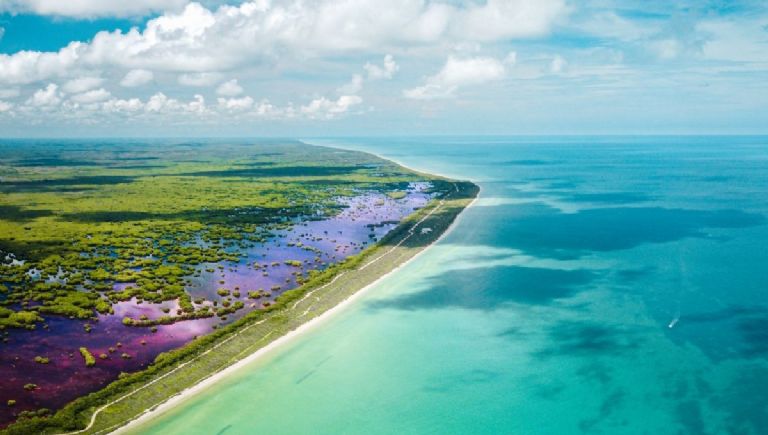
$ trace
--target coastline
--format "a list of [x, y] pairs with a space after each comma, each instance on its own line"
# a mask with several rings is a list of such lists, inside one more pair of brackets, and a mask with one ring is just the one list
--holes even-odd
[[[132, 373], [89, 396], [78, 398], [50, 417], [17, 422], [0, 432], [12, 434], [41, 433], [67, 434], [128, 432], [162, 415], [220, 381], [318, 326], [349, 306], [375, 286], [452, 232], [466, 209], [474, 205], [480, 193], [480, 187], [472, 182], [452, 179], [442, 175], [419, 171], [374, 153], [352, 150], [382, 159], [433, 181], [440, 195], [404, 219], [376, 244], [341, 263], [335, 271], [319, 277], [298, 292], [290, 293], [263, 313], [234, 325], [227, 330], [204, 339], [208, 343], [190, 349], [178, 348], [171, 356], [144, 370]], [[344, 148], [304, 143], [305, 145], [340, 149]]]
[[[481, 191], [479, 189], [476, 197], [468, 204], [450, 225], [438, 238], [414, 255], [374, 281], [358, 290], [338, 304], [328, 310], [306, 322], [297, 328], [274, 340], [243, 359], [223, 369], [212, 374], [207, 378], [195, 385], [170, 398], [164, 402], [146, 411], [122, 426], [108, 433], [115, 434], [125, 434], [157, 418], [183, 404], [198, 394], [231, 376], [243, 369], [293, 341], [302, 337], [348, 307], [372, 288], [376, 286], [398, 271], [426, 253], [429, 249], [451, 233], [462, 218], [465, 211], [473, 207], [479, 197]], [[411, 169], [391, 159], [387, 159], [407, 168]]]

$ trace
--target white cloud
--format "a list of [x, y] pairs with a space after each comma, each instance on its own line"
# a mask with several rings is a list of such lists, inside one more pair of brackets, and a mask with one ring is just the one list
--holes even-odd
[[308, 104], [301, 107], [301, 113], [313, 119], [331, 119], [348, 112], [351, 107], [361, 104], [363, 100], [361, 97], [354, 95], [344, 95], [334, 101], [323, 97], [313, 100]]
[[399, 68], [392, 55], [387, 54], [384, 59], [382, 66], [380, 66], [367, 62], [363, 67], [367, 74], [367, 79], [360, 74], [354, 74], [349, 82], [337, 89], [337, 93], [344, 95], [353, 95], [359, 93], [363, 88], [365, 80], [372, 81], [386, 79], [391, 79], [395, 73], [399, 70]]
[[152, 71], [140, 69], [129, 70], [120, 82], [120, 85], [124, 87], [136, 87], [141, 86], [148, 83], [154, 79], [154, 75]]
[[[567, 9], [563, 0], [489, 0], [486, 4], [463, 7], [450, 4], [431, 3], [424, 0], [359, 0], [355, 1], [321, 0], [306, 2], [300, 0], [248, 1], [238, 6], [222, 6], [213, 12], [197, 3], [190, 3], [180, 13], [166, 13], [147, 22], [143, 30], [99, 32], [87, 43], [74, 42], [56, 52], [23, 51], [10, 55], [0, 55], [0, 83], [31, 83], [65, 75], [76, 69], [91, 70], [98, 68], [142, 69], [193, 74], [227, 70], [274, 61], [281, 57], [307, 58], [351, 50], [379, 50], [383, 47], [422, 44], [441, 46], [448, 42], [507, 40], [511, 38], [535, 36], [548, 32], [553, 24]], [[197, 86], [212, 85], [203, 77], [181, 76], [179, 83]], [[56, 0], [47, 0], [61, 5], [72, 3]], [[386, 62], [382, 73], [388, 75]], [[92, 0], [99, 3], [116, 3]], [[140, 5], [151, 0], [141, 0]], [[128, 5], [136, 2], [121, 2]]]
[[107, 112], [138, 112], [144, 108], [144, 103], [137, 98], [132, 98], [130, 99], [111, 99], [103, 103], [102, 109]]
[[357, 94], [362, 90], [364, 81], [362, 75], [358, 74], [354, 74], [351, 80], [346, 84], [340, 87], [337, 91], [341, 94]]
[[79, 52], [83, 51], [85, 47], [82, 43], [74, 42], [56, 52], [21, 51], [11, 55], [0, 54], [0, 83], [17, 84], [24, 84], [37, 82], [65, 75], [75, 67], [80, 58]]
[[404, 91], [404, 96], [413, 99], [429, 99], [451, 97], [459, 87], [476, 85], [491, 81], [498, 80], [505, 76], [506, 70], [504, 63], [494, 58], [488, 57], [459, 58], [450, 55], [440, 72], [427, 78], [424, 85]]
[[187, 4], [189, 0], [119, 0], [115, 1], [107, 0], [1, 0], [0, 5], [0, 12], [23, 13], [32, 13], [40, 15], [48, 15], [79, 18], [87, 18], [113, 16], [117, 17], [142, 16], [152, 12], [160, 12], [168, 10], [177, 10]]
[[368, 63], [363, 67], [367, 72], [369, 80], [386, 79], [391, 79], [395, 73], [399, 70], [399, 66], [395, 61], [392, 55], [387, 54], [384, 59], [383, 66], [379, 66], [374, 64]]
[[536, 36], [540, 36], [548, 33], [551, 26], [566, 10], [565, 0], [542, 0], [538, 1], [516, 0], [487, 0], [486, 4], [478, 3], [474, 4], [459, 14], [454, 22], [454, 31], [463, 39], [479, 41], [492, 41], [504, 39]]
[[75, 102], [85, 104], [100, 102], [108, 99], [111, 97], [111, 93], [102, 88], [98, 89], [92, 90], [71, 96], [70, 99]]
[[104, 82], [104, 79], [97, 77], [83, 77], [67, 81], [62, 87], [62, 91], [72, 94], [85, 92], [98, 87]]
[[555, 55], [550, 63], [550, 72], [554, 74], [559, 74], [565, 69], [567, 65], [567, 61], [560, 55]]
[[214, 85], [222, 79], [222, 75], [220, 73], [206, 72], [201, 73], [197, 73], [183, 74], [178, 77], [178, 83], [185, 86], [196, 87], [206, 87]]
[[696, 27], [697, 31], [705, 35], [705, 41], [701, 49], [703, 56], [708, 59], [737, 62], [768, 62], [768, 33], [766, 29], [768, 19], [735, 22], [730, 20], [710, 20], [699, 23]]
[[219, 85], [216, 90], [216, 94], [220, 96], [227, 97], [235, 97], [243, 93], [243, 89], [238, 83], [237, 79], [233, 79]]
[[144, 106], [145, 111], [158, 113], [185, 112], [202, 113], [206, 109], [204, 97], [202, 95], [196, 94], [193, 100], [187, 103], [183, 103], [176, 99], [168, 97], [160, 91], [149, 98], [147, 102]]
[[5, 112], [9, 112], [13, 108], [13, 104], [9, 102], [7, 102], [0, 100], [0, 113]]
[[26, 104], [31, 106], [38, 107], [54, 106], [59, 104], [61, 101], [61, 97], [56, 84], [51, 83], [46, 86], [46, 88], [37, 90], [27, 102]]
[[253, 98], [246, 96], [241, 98], [218, 98], [218, 103], [219, 107], [226, 110], [237, 111], [242, 111], [250, 109], [253, 106], [254, 102]]

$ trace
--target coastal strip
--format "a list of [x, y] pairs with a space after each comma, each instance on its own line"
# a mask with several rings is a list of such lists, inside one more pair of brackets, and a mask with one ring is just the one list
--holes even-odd
[[147, 369], [118, 380], [104, 389], [69, 404], [52, 417], [21, 422], [6, 428], [10, 434], [43, 433], [108, 433], [135, 421], [143, 421], [170, 407], [287, 341], [299, 335], [350, 303], [353, 296], [368, 288], [417, 255], [445, 234], [456, 218], [477, 196], [479, 188], [474, 183], [434, 179], [445, 187], [443, 195], [411, 215], [374, 246], [330, 268], [316, 279], [298, 288], [284, 293], [270, 309], [252, 313], [229, 326], [199, 339], [183, 348], [158, 357], [155, 363]]
[[[425, 253], [427, 249], [419, 249], [416, 253], [406, 258], [399, 257], [402, 261], [396, 266], [359, 290], [353, 292], [343, 300], [295, 329], [279, 337], [237, 362], [176, 395], [160, 405], [146, 411], [123, 426], [119, 427], [111, 433], [116, 435], [131, 433], [183, 403], [199, 393], [265, 356], [271, 352], [308, 332], [347, 307], [376, 285]], [[388, 249], [382, 254], [366, 263], [351, 273], [358, 273], [390, 255], [413, 235], [416, 230], [427, 227], [422, 223], [443, 206], [439, 205], [408, 230], [410, 236], [399, 241], [397, 245]], [[448, 235], [458, 221], [456, 218], [449, 225], [430, 245], [435, 244]], [[319, 298], [316, 292], [309, 292], [296, 305], [305, 300], [312, 297]], [[470, 208], [476, 200], [476, 195], [463, 209]], [[304, 316], [311, 312], [309, 308], [299, 316]], [[344, 276], [340, 274], [337, 278]]]

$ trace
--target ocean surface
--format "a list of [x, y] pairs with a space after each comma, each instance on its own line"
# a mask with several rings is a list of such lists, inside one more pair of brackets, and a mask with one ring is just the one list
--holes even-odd
[[326, 322], [137, 430], [152, 434], [477, 434], [482, 433], [547, 434], [675, 434], [766, 433], [768, 422], [768, 138], [764, 137], [479, 137], [316, 140], [310, 142], [374, 152], [417, 169], [475, 181], [483, 188], [479, 199], [447, 237]]

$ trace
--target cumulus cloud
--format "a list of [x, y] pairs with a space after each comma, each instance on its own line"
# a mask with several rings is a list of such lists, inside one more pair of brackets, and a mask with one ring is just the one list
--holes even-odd
[[227, 97], [235, 97], [243, 93], [243, 89], [238, 83], [237, 79], [233, 79], [219, 85], [216, 90], [216, 94], [220, 96]]
[[384, 59], [382, 66], [367, 62], [363, 68], [367, 74], [367, 78], [364, 78], [362, 74], [354, 74], [349, 82], [337, 89], [337, 93], [344, 95], [353, 95], [358, 93], [363, 89], [365, 80], [372, 81], [386, 79], [391, 79], [395, 73], [399, 70], [399, 66], [395, 61], [392, 55], [387, 54]]
[[97, 77], [83, 77], [81, 78], [73, 79], [66, 82], [62, 87], [62, 91], [72, 94], [77, 93], [81, 93], [99, 87], [104, 81], [104, 79]]
[[152, 71], [140, 69], [129, 70], [120, 82], [120, 85], [124, 87], [136, 87], [141, 86], [150, 82], [154, 79], [154, 75]]
[[246, 96], [241, 98], [218, 98], [218, 104], [220, 108], [227, 110], [236, 111], [240, 111], [247, 110], [253, 107], [254, 101], [252, 97]]
[[341, 94], [355, 94], [359, 93], [362, 89], [364, 80], [361, 74], [354, 74], [351, 80], [346, 84], [340, 87], [337, 91]]
[[92, 90], [71, 96], [69, 99], [77, 103], [87, 104], [91, 103], [100, 102], [108, 99], [111, 97], [111, 93], [102, 88], [98, 89]]
[[312, 101], [308, 104], [301, 107], [301, 113], [313, 119], [332, 119], [349, 111], [352, 107], [362, 103], [362, 98], [355, 95], [344, 95], [335, 100], [330, 100], [324, 97], [319, 98]]
[[379, 66], [368, 62], [364, 67], [368, 75], [369, 80], [387, 79], [391, 79], [395, 73], [399, 70], [399, 66], [395, 61], [392, 55], [387, 54], [384, 59], [383, 65]]
[[144, 103], [140, 99], [136, 98], [129, 99], [111, 99], [103, 103], [102, 108], [103, 111], [112, 113], [119, 112], [138, 112], [144, 108]]
[[13, 104], [9, 102], [7, 102], [0, 100], [0, 113], [3, 112], [7, 112], [11, 111], [12, 108], [13, 110]]
[[491, 81], [498, 80], [504, 77], [506, 73], [506, 68], [504, 62], [488, 57], [459, 58], [454, 56], [450, 56], [441, 70], [436, 74], [427, 78], [424, 85], [404, 91], [404, 96], [413, 99], [428, 99], [443, 98], [453, 96], [456, 90], [465, 86], [477, 85]]
[[178, 10], [188, 3], [188, 0], [120, 0], [116, 1], [104, 0], [1, 0], [0, 4], [0, 12], [21, 13], [32, 13], [40, 15], [48, 15], [77, 18], [142, 16], [150, 13], [171, 10]]
[[[88, 69], [107, 67], [169, 71], [191, 74], [225, 70], [272, 61], [277, 58], [276, 53], [307, 57], [352, 50], [369, 50], [408, 44], [442, 44], [453, 41], [490, 41], [539, 35], [547, 33], [557, 18], [566, 12], [565, 0], [489, 0], [485, 3], [466, 6], [417, 0], [359, 0], [355, 1], [321, 0], [309, 2], [299, 0], [248, 1], [238, 6], [222, 6], [216, 10], [210, 10], [197, 3], [190, 3], [179, 13], [166, 13], [147, 22], [144, 29], [133, 28], [129, 31], [98, 32], [89, 43], [74, 42], [56, 52], [24, 51], [9, 55], [0, 55], [0, 83], [32, 83], [64, 75], [75, 68]], [[390, 74], [397, 68], [386, 61], [381, 71], [372, 67], [373, 75]], [[179, 80], [182, 84], [201, 83], [183, 75]], [[49, 0], [58, 4], [72, 3]]]
[[49, 83], [45, 88], [37, 90], [26, 103], [27, 105], [35, 107], [45, 107], [58, 105], [61, 101], [61, 96], [57, 85], [53, 83]]
[[204, 97], [202, 95], [196, 94], [193, 100], [187, 103], [183, 103], [176, 99], [168, 97], [160, 91], [149, 98], [144, 107], [145, 111], [158, 113], [161, 112], [185, 112], [202, 113], [206, 109]]

